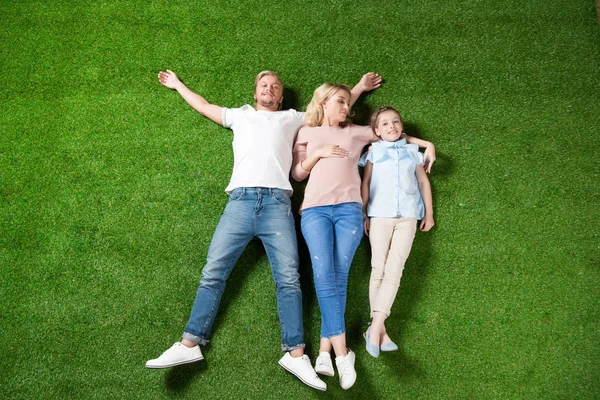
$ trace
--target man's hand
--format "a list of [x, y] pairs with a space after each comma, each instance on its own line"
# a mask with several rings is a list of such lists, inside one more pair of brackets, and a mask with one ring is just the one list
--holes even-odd
[[181, 82], [180, 81], [174, 72], [170, 70], [166, 70], [166, 72], [160, 71], [158, 74], [158, 78], [160, 83], [166, 87], [170, 89], [176, 89], [177, 85]]

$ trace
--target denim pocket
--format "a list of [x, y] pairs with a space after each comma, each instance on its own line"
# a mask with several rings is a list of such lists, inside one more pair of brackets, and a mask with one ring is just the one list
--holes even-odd
[[229, 197], [229, 201], [234, 201], [238, 200], [243, 197], [244, 192], [243, 189], [239, 188], [235, 188], [231, 193]]
[[361, 203], [357, 202], [349, 202], [348, 204], [352, 205], [353, 207], [358, 208], [362, 213], [362, 209], [363, 205]]
[[287, 216], [289, 217], [292, 213], [291, 201], [289, 197], [285, 192], [279, 191], [273, 191], [272, 196], [276, 201], [279, 204], [286, 207], [287, 211]]
[[288, 195], [282, 192], [276, 191], [273, 192], [273, 197], [280, 203], [287, 206], [291, 206], [291, 201]]

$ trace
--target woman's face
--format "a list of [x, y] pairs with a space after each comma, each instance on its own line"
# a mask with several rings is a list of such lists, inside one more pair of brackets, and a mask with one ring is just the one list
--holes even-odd
[[336, 93], [323, 103], [324, 119], [324, 125], [329, 125], [331, 126], [338, 125], [346, 119], [350, 108], [350, 94], [344, 90], [338, 90]]
[[400, 117], [396, 112], [389, 110], [390, 111], [385, 111], [380, 114], [377, 122], [377, 126], [375, 130], [376, 135], [380, 137], [383, 141], [393, 142], [399, 140], [403, 135], [403, 126]]

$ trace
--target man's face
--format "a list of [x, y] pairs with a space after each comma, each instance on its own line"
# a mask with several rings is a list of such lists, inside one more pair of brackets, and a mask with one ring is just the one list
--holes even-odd
[[268, 110], [274, 111], [278, 110], [280, 104], [283, 99], [283, 85], [277, 77], [269, 75], [264, 75], [258, 82], [254, 95], [256, 103], [257, 109]]

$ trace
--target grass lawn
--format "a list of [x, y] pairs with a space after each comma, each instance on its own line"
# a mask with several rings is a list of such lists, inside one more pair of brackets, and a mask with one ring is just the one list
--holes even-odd
[[[594, 0], [468, 1], [238, 1], [1, 1], [0, 26], [0, 102], [0, 394], [9, 399], [117, 398], [132, 399], [196, 398], [547, 399], [600, 399], [600, 162], [600, 29]], [[189, 315], [210, 240], [228, 197], [224, 193], [232, 169], [231, 132], [201, 117], [176, 94], [157, 83], [158, 70], [173, 69], [188, 86], [215, 104], [234, 108], [252, 102], [253, 77], [264, 68], [278, 71], [286, 84], [285, 106], [303, 110], [318, 85], [329, 80], [353, 85], [365, 72], [376, 71], [386, 78], [383, 87], [357, 101], [354, 121], [364, 124], [373, 108], [389, 103], [401, 110], [410, 134], [435, 142], [438, 158], [431, 175], [437, 226], [429, 233], [418, 232], [387, 327], [401, 350], [373, 359], [366, 352], [362, 335], [368, 321], [369, 242], [365, 239], [356, 254], [350, 276], [346, 319], [349, 346], [357, 353], [358, 383], [346, 393], [336, 378], [324, 378], [330, 388], [323, 394], [308, 388], [277, 365], [281, 352], [273, 279], [261, 242], [251, 242], [230, 278], [209, 345], [203, 350], [206, 361], [167, 370], [147, 370], [143, 365], [179, 339]], [[305, 245], [300, 243], [306, 350], [314, 361], [318, 349], [320, 317]], [[296, 183], [293, 201], [297, 211], [304, 186]]]

